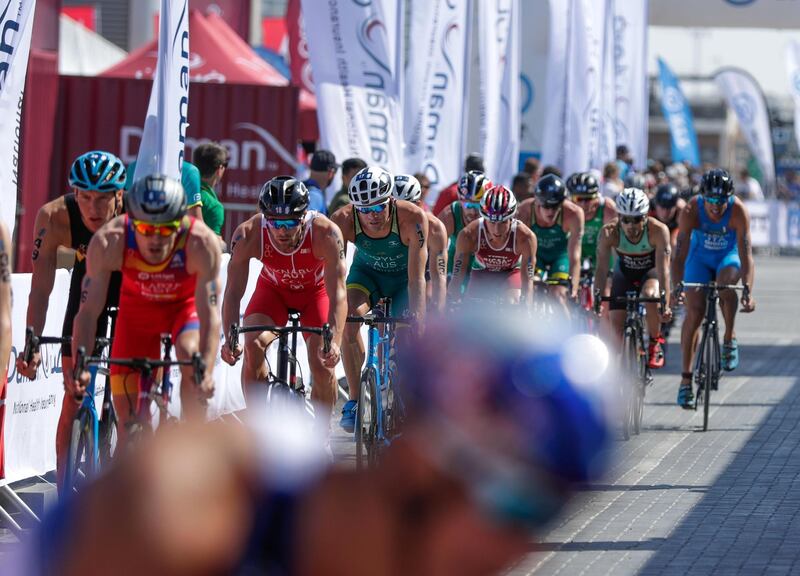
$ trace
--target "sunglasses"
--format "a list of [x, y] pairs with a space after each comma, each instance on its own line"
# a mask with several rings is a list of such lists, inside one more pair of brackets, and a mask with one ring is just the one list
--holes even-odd
[[464, 202], [463, 205], [465, 209], [472, 210], [480, 210], [480, 202]]
[[301, 224], [302, 220], [300, 219], [266, 219], [266, 222], [269, 227], [275, 229], [293, 229], [297, 227]]
[[573, 196], [572, 198], [574, 202], [579, 203], [591, 202], [593, 200], [597, 198], [596, 194], [589, 196]]
[[138, 233], [144, 236], [155, 236], [168, 237], [176, 233], [181, 225], [181, 220], [177, 220], [172, 222], [161, 224], [153, 224], [137, 220], [133, 220], [133, 227]]
[[634, 224], [638, 224], [644, 221], [644, 216], [631, 217], [623, 216], [621, 218], [621, 223], [624, 224], [629, 225]]
[[727, 197], [716, 197], [704, 196], [704, 200], [709, 203], [715, 205], [720, 205], [725, 204], [729, 201]]
[[364, 214], [375, 213], [373, 214], [382, 213], [387, 207], [389, 203], [384, 203], [372, 206], [356, 207], [356, 210], [360, 213]]

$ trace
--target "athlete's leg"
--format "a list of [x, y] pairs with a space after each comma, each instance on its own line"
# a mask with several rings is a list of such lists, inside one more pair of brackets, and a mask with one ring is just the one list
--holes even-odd
[[[180, 366], [181, 378], [180, 394], [182, 411], [182, 417], [188, 420], [195, 420], [202, 421], [206, 414], [206, 402], [201, 401], [199, 390], [194, 378], [194, 371], [192, 366]], [[175, 354], [177, 359], [182, 361], [191, 359], [192, 355], [199, 350], [200, 335], [199, 328], [191, 328], [180, 331], [175, 339]], [[214, 367], [208, 367], [211, 371]]]
[[[725, 322], [724, 342], [731, 342], [735, 337], [735, 320], [739, 302], [738, 293], [733, 290], [722, 290], [720, 293], [720, 305]], [[733, 285], [738, 283], [741, 277], [741, 272], [739, 267], [735, 265], [729, 265], [720, 269], [717, 275], [717, 282], [721, 284], [726, 284]]]
[[[660, 329], [659, 304], [655, 303], [645, 303], [647, 328], [651, 341], [660, 335]], [[642, 285], [641, 294], [642, 297], [653, 298], [660, 297], [658, 278], [647, 278]]]
[[[57, 465], [56, 472], [57, 486], [60, 492], [62, 489], [71, 438], [72, 424], [82, 403], [75, 399], [71, 394], [65, 393], [57, 426], [56, 443], [56, 449]], [[71, 373], [73, 369], [73, 362], [71, 357], [62, 355], [62, 368], [64, 373]]]
[[705, 312], [705, 292], [699, 289], [687, 288], [685, 294], [685, 316], [682, 327], [681, 336], [682, 368], [682, 373], [689, 373], [692, 369], [692, 362], [697, 342], [699, 331]]
[[555, 304], [559, 306], [561, 310], [567, 318], [569, 318], [568, 295], [568, 291], [567, 287], [558, 285], [550, 285], [548, 288], [548, 294], [553, 300]]
[[[249, 403], [251, 397], [259, 386], [264, 386], [268, 375], [265, 357], [266, 350], [276, 338], [274, 332], [250, 332], [243, 334], [244, 346], [242, 373], [242, 385], [246, 403]], [[243, 321], [244, 326], [268, 325], [272, 326], [279, 325], [270, 316], [260, 313], [253, 313], [246, 316]]]
[[[349, 396], [351, 400], [358, 400], [359, 391], [361, 372], [365, 359], [365, 348], [360, 333], [361, 323], [346, 323], [343, 334], [342, 351], [342, 359], [348, 384]], [[362, 316], [370, 310], [370, 298], [364, 291], [357, 288], [348, 288], [347, 292], [348, 304], [348, 315], [357, 316]]]

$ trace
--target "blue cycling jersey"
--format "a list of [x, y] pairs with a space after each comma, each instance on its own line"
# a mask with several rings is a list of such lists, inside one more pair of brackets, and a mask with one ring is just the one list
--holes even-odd
[[693, 252], [703, 253], [708, 252], [715, 254], [723, 254], [736, 249], [736, 242], [737, 238], [736, 231], [730, 228], [729, 224], [733, 209], [734, 197], [729, 198], [727, 209], [719, 222], [713, 222], [705, 212], [704, 199], [701, 195], [697, 201], [699, 224], [699, 228], [692, 230], [690, 246]]

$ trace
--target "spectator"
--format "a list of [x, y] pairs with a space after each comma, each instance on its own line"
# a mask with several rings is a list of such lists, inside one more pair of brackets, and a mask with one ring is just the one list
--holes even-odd
[[211, 142], [202, 144], [196, 147], [193, 153], [193, 162], [200, 172], [201, 183], [200, 187], [202, 204], [202, 215], [204, 223], [222, 240], [222, 231], [224, 223], [224, 206], [219, 200], [214, 189], [220, 182], [228, 166], [229, 157], [227, 149], [218, 143]]
[[[436, 215], [440, 214], [444, 209], [458, 199], [458, 191], [457, 193], [458, 180], [457, 180], [441, 191], [435, 202], [433, 213]], [[465, 158], [464, 167], [464, 173], [474, 170], [485, 172], [484, 162], [480, 154], [472, 153]]]
[[519, 203], [526, 199], [533, 197], [534, 193], [534, 181], [532, 176], [527, 172], [524, 171], [515, 175], [512, 182], [512, 192]]
[[309, 209], [317, 211], [323, 214], [327, 214], [326, 207], [326, 191], [332, 182], [339, 166], [336, 162], [334, 154], [327, 150], [321, 149], [314, 152], [310, 164], [310, 177], [304, 183], [308, 189], [309, 193]]
[[419, 181], [422, 192], [421, 202], [420, 206], [427, 212], [431, 212], [431, 207], [427, 204], [426, 199], [427, 196], [431, 187], [430, 180], [424, 173], [419, 172], [414, 174], [414, 177]]
[[359, 171], [367, 166], [366, 162], [360, 158], [348, 158], [341, 164], [342, 172], [342, 185], [339, 191], [335, 194], [328, 207], [327, 212], [330, 215], [337, 211], [341, 207], [345, 206], [350, 203], [348, 189], [352, 177]]
[[765, 199], [763, 191], [758, 181], [750, 175], [748, 168], [742, 168], [739, 172], [739, 179], [735, 186], [735, 193], [743, 200], [763, 201]]
[[553, 165], [546, 165], [542, 170], [541, 176], [544, 176], [548, 174], [552, 174], [559, 177], [559, 178], [563, 178], [563, 174], [561, 170], [557, 167]]
[[539, 159], [533, 157], [529, 157], [525, 160], [522, 171], [530, 176], [534, 182], [538, 179], [541, 166]]
[[629, 149], [625, 144], [617, 145], [616, 152], [616, 162], [619, 168], [620, 174], [620, 178], [624, 180], [629, 172], [632, 168], [634, 160]]
[[783, 177], [779, 182], [778, 192], [778, 196], [781, 200], [794, 201], [800, 200], [800, 174], [799, 174], [793, 170], [786, 170]]
[[620, 172], [618, 164], [615, 162], [609, 162], [604, 166], [603, 175], [603, 184], [602, 193], [604, 197], [615, 198], [623, 190], [624, 184], [620, 176]]

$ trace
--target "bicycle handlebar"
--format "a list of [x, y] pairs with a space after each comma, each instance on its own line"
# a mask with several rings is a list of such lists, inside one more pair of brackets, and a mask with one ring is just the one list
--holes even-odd
[[[25, 345], [23, 351], [23, 360], [27, 363], [31, 362], [34, 354], [40, 351], [41, 345], [55, 344], [71, 346], [72, 342], [72, 336], [36, 336], [33, 326], [28, 326], [26, 329]], [[99, 351], [111, 344], [111, 339], [104, 337], [95, 337], [95, 350]]]
[[363, 323], [369, 326], [376, 324], [410, 324], [410, 319], [402, 317], [375, 316], [370, 312], [363, 316], [348, 316], [346, 321], [350, 323]]
[[229, 343], [232, 347], [231, 351], [234, 352], [238, 349], [238, 338], [239, 334], [250, 332], [260, 332], [269, 331], [278, 334], [307, 333], [322, 336], [323, 342], [323, 352], [327, 354], [330, 350], [333, 337], [333, 332], [329, 324], [325, 323], [322, 327], [282, 326], [259, 325], [243, 326], [233, 323], [230, 327], [228, 338]]
[[85, 348], [81, 345], [77, 351], [73, 373], [73, 378], [76, 380], [89, 364], [96, 364], [104, 362], [110, 365], [115, 365], [133, 368], [141, 371], [146, 370], [151, 371], [158, 368], [167, 368], [175, 365], [180, 366], [192, 366], [195, 383], [198, 387], [202, 383], [202, 379], [206, 369], [206, 364], [199, 352], [195, 352], [189, 360], [177, 360], [170, 359], [166, 360], [160, 359], [156, 360], [147, 358], [131, 358], [127, 359], [111, 358], [104, 358], [97, 356], [87, 356]]
[[678, 286], [678, 291], [680, 291], [687, 287], [690, 288], [700, 288], [706, 290], [710, 290], [714, 289], [719, 290], [726, 290], [724, 289], [747, 291], [747, 286], [723, 284], [717, 284], [716, 282], [702, 283], [693, 283], [681, 282]]

